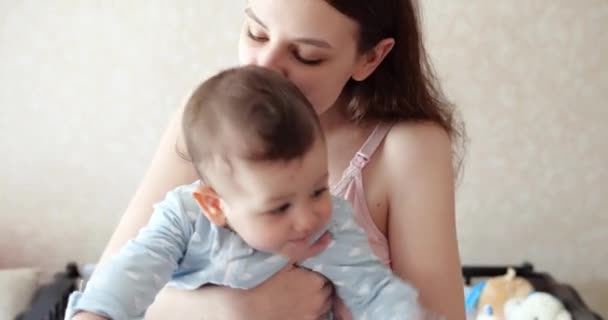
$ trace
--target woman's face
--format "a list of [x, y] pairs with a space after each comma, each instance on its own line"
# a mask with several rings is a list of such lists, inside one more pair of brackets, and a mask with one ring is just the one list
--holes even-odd
[[350, 19], [332, 7], [325, 0], [306, 0], [288, 1], [266, 0], [249, 0], [245, 12], [245, 19], [239, 43], [239, 58], [241, 64], [252, 64], [267, 67], [279, 72], [292, 81], [306, 96], [319, 114], [325, 112], [338, 98], [345, 84], [356, 70], [358, 57], [357, 50], [357, 38], [358, 30], [356, 22]]

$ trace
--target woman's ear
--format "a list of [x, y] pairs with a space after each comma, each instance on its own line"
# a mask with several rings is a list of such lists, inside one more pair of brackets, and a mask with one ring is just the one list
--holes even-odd
[[226, 218], [225, 214], [224, 209], [221, 204], [222, 203], [221, 199], [217, 193], [213, 188], [206, 186], [201, 185], [197, 187], [193, 193], [193, 197], [197, 202], [205, 215], [213, 224], [223, 227], [226, 226]]
[[362, 81], [372, 74], [393, 48], [396, 41], [392, 38], [387, 38], [382, 40], [373, 48], [360, 56], [355, 72], [352, 74], [352, 78], [357, 81]]

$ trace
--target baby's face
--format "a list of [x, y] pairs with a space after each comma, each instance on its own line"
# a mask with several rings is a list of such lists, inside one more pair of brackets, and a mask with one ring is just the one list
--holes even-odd
[[231, 188], [225, 188], [222, 195], [225, 205], [225, 216], [231, 228], [242, 237], [244, 241], [257, 250], [275, 253], [291, 259], [297, 259], [311, 244], [313, 236], [326, 225], [331, 217], [332, 205], [328, 187], [327, 155], [325, 142], [318, 137], [312, 148], [302, 157], [289, 162], [266, 162], [250, 163], [239, 161], [233, 165], [233, 181]]

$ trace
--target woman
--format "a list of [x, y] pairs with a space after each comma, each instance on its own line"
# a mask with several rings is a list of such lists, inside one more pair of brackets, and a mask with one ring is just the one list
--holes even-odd
[[[453, 147], [463, 135], [454, 124], [451, 111], [432, 82], [433, 78], [427, 64], [414, 3], [410, 0], [304, 0], [294, 1], [248, 0], [239, 47], [239, 56], [241, 64], [255, 64], [273, 69], [293, 81], [312, 103], [320, 117], [329, 148], [330, 182], [333, 192], [353, 202], [358, 222], [365, 228], [375, 252], [398, 275], [418, 288], [422, 305], [450, 319], [464, 319], [462, 288], [455, 224]], [[164, 290], [147, 314], [148, 319], [180, 318], [229, 319], [317, 319], [334, 305], [331, 287], [321, 275], [290, 266], [255, 289], [247, 291], [208, 286], [195, 291]], [[196, 176], [191, 164], [183, 160], [176, 148], [181, 149], [178, 114], [165, 133], [148, 171], [105, 251], [100, 263], [106, 260], [147, 222], [153, 204], [172, 188], [195, 180]], [[310, 256], [322, 250], [326, 243], [316, 243], [310, 247]]]

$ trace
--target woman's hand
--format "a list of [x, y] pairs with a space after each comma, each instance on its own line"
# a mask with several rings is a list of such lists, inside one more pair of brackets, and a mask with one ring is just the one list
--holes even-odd
[[304, 269], [292, 266], [288, 266], [254, 289], [242, 292], [242, 307], [236, 319], [273, 319], [314, 320], [319, 319], [331, 309], [333, 304], [333, 288], [330, 282], [320, 274]]
[[[146, 320], [177, 318], [181, 319], [230, 320], [281, 320], [285, 319], [302, 320], [314, 320], [319, 319], [331, 309], [333, 304], [333, 288], [330, 282], [320, 274], [304, 269], [296, 267], [290, 264], [257, 287], [249, 290], [243, 290], [217, 286], [207, 286], [194, 291], [167, 287], [163, 289], [147, 312]], [[330, 240], [328, 235], [325, 235], [299, 255], [303, 259], [317, 255], [326, 248]]]
[[146, 320], [174, 319], [237, 320], [281, 320], [285, 319], [302, 320], [314, 320], [319, 319], [332, 308], [333, 300], [333, 287], [324, 277], [317, 273], [289, 265], [254, 289], [244, 290], [218, 286], [206, 286], [196, 290], [184, 290], [168, 287], [163, 289], [146, 313]]
[[[257, 287], [251, 290], [241, 291], [241, 310], [238, 310], [240, 314], [236, 315], [236, 319], [303, 319], [320, 319], [333, 307], [333, 287], [327, 279], [318, 273], [294, 266], [290, 264], [279, 272]], [[324, 234], [316, 243], [300, 254], [300, 261], [318, 254], [325, 249], [330, 240], [329, 234]]]

